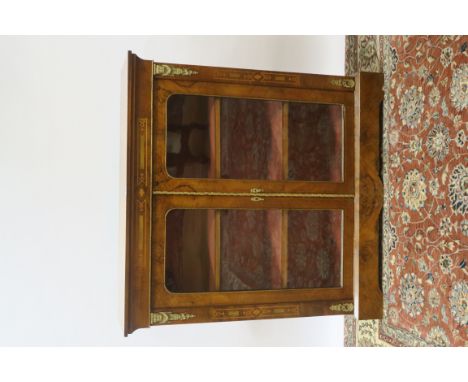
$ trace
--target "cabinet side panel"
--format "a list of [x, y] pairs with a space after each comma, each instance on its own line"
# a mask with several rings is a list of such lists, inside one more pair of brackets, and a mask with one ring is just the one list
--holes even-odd
[[140, 59], [129, 51], [128, 60], [128, 91], [127, 184], [126, 257], [126, 287], [125, 296], [126, 300], [125, 315], [125, 335], [132, 333], [136, 329], [149, 326], [150, 270], [151, 179], [151, 121], [152, 111], [152, 62]]
[[355, 286], [355, 317], [361, 320], [382, 318], [383, 310], [383, 298], [379, 280], [380, 275], [379, 268], [380, 245], [379, 218], [383, 203], [383, 186], [379, 175], [380, 157], [380, 105], [383, 99], [383, 75], [379, 73], [361, 73], [357, 76], [356, 87], [356, 185], [355, 214], [356, 234], [354, 278]]

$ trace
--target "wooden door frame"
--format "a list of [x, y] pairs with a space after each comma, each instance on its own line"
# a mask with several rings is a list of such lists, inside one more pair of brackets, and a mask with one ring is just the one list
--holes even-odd
[[[321, 194], [325, 193], [347, 195], [353, 195], [355, 190], [354, 159], [354, 95], [348, 92], [315, 90], [307, 89], [268, 87], [256, 85], [238, 84], [229, 84], [198, 82], [191, 80], [180, 80], [176, 82], [165, 80], [157, 80], [154, 86], [153, 94], [154, 104], [153, 125], [155, 130], [154, 139], [153, 167], [156, 171], [153, 180], [153, 188], [158, 191], [173, 192], [247, 192], [254, 188], [274, 193], [294, 193]], [[167, 100], [173, 94], [200, 95], [218, 97], [230, 97], [269, 100], [290, 101], [341, 105], [343, 109], [342, 148], [342, 182], [294, 180], [266, 180], [190, 178], [174, 178], [169, 175], [166, 168], [167, 112]]]
[[[151, 277], [151, 310], [166, 309], [174, 307], [185, 307], [253, 304], [257, 303], [268, 304], [294, 302], [327, 301], [353, 299], [353, 270], [354, 202], [353, 198], [300, 198], [266, 197], [260, 202], [252, 201], [250, 197], [208, 196], [182, 196], [170, 195], [166, 196], [156, 195], [153, 200], [153, 213]], [[167, 290], [165, 283], [165, 256], [166, 228], [165, 217], [171, 209], [254, 209], [258, 210], [271, 209], [316, 210], [343, 210], [342, 227], [342, 280], [341, 287], [329, 288], [294, 289], [281, 289], [257, 291], [246, 291], [179, 293], [173, 293]]]

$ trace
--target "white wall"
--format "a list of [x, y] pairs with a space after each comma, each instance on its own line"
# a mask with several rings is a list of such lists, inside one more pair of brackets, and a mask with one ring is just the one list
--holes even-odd
[[121, 148], [121, 118], [122, 70], [129, 48], [143, 58], [167, 62], [332, 74], [344, 74], [344, 37], [183, 37], [164, 37], [104, 38], [63, 37], [45, 38], [0, 37], [0, 335], [0, 345], [245, 345], [328, 345], [343, 346], [343, 316], [169, 326], [137, 331], [126, 339], [122, 336], [124, 258], [119, 248], [122, 242], [119, 211], [122, 196], [119, 192]]

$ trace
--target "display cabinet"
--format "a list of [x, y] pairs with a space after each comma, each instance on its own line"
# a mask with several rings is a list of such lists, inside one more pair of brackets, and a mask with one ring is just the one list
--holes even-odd
[[382, 313], [382, 297], [379, 282], [379, 221], [382, 204], [382, 185], [379, 174], [379, 135], [382, 95], [382, 75], [364, 72], [354, 77], [346, 77], [160, 63], [142, 59], [128, 52], [128, 115], [125, 334], [153, 325], [343, 314], [354, 314], [361, 319], [380, 318]]

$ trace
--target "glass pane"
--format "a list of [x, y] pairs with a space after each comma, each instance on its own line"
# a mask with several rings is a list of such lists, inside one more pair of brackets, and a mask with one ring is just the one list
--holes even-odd
[[212, 97], [182, 95], [173, 95], [168, 99], [167, 108], [167, 163], [166, 163], [168, 174], [173, 177], [192, 178], [203, 178], [214, 177], [214, 163], [212, 160], [214, 153], [210, 151], [214, 148], [214, 142], [209, 141], [214, 137], [214, 123], [209, 121], [213, 116], [213, 101]]
[[188, 210], [171, 210], [168, 214], [166, 220], [166, 269], [165, 282], [167, 289], [173, 292], [201, 292], [209, 290], [210, 268], [210, 256], [213, 256], [212, 249], [209, 244], [211, 231], [209, 228], [210, 223], [209, 210], [196, 209]]
[[278, 101], [266, 101], [245, 99], [221, 98], [221, 177], [231, 179], [260, 179], [279, 180], [283, 179], [282, 156], [282, 103]]
[[337, 287], [341, 286], [342, 224], [342, 210], [289, 210], [288, 215], [288, 229], [287, 288], [304, 288]]
[[326, 181], [342, 182], [342, 147], [343, 143], [342, 136], [343, 125], [342, 116], [342, 106], [329, 104], [297, 103], [290, 102], [289, 106], [288, 121], [288, 179], [293, 180]]
[[185, 210], [171, 210], [166, 216], [166, 268], [165, 285], [172, 292], [196, 292], [219, 291], [263, 290], [289, 288], [317, 288], [341, 286], [342, 230], [342, 210], [285, 210], [273, 209], [267, 210], [215, 209], [189, 209]]
[[225, 98], [189, 95], [173, 95], [168, 99], [167, 114], [167, 171], [170, 176], [182, 178], [213, 178], [238, 179], [328, 181], [338, 182], [343, 180], [343, 113], [341, 105], [305, 103], [235, 98]]
[[281, 252], [282, 210], [222, 210], [221, 215], [221, 271], [220, 290], [226, 291], [233, 290], [272, 289], [281, 288]]

